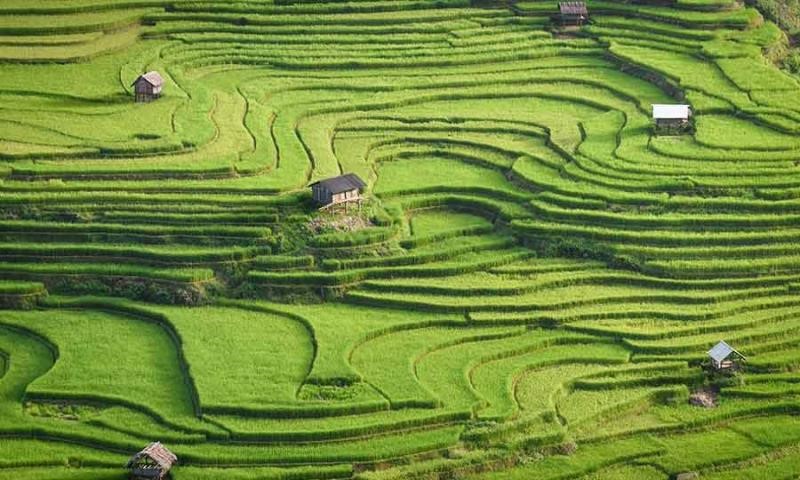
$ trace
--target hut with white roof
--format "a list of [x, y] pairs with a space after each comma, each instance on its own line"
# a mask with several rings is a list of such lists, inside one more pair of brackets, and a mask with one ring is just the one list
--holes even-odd
[[724, 341], [720, 341], [711, 349], [707, 353], [711, 361], [712, 368], [717, 371], [730, 371], [738, 368], [738, 361], [745, 361], [746, 357], [732, 347]]
[[692, 115], [691, 107], [689, 105], [677, 104], [652, 104], [652, 117], [657, 131], [663, 133], [678, 133], [686, 129], [689, 125], [690, 118]]

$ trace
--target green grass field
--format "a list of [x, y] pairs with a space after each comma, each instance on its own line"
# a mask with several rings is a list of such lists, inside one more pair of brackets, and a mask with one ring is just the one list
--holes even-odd
[[[152, 441], [161, 441], [179, 457], [173, 480], [435, 479], [668, 480], [688, 471], [713, 480], [794, 480], [800, 470], [800, 77], [791, 72], [797, 34], [771, 22], [781, 10], [765, 0], [753, 7], [726, 0], [627, 3], [589, 0], [590, 25], [564, 31], [553, 23], [557, 2], [440, 0], [6, 0], [0, 3], [0, 480], [122, 480], [126, 459]], [[367, 201], [356, 211], [320, 214], [311, 202], [309, 183], [351, 171], [365, 180]], [[710, 378], [701, 367], [708, 349], [723, 338], [747, 356], [746, 368], [733, 379]], [[654, 133], [649, 115], [652, 103], [691, 103], [692, 131], [676, 137]], [[154, 103], [133, 103], [132, 81], [151, 69], [165, 77], [164, 95]], [[716, 409], [689, 405], [693, 391], [712, 386], [719, 390]]]

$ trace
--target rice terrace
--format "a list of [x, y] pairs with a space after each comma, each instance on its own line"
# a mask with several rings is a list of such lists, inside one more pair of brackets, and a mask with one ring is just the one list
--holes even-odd
[[114, 479], [233, 480], [393, 479], [482, 480], [795, 480], [800, 478], [800, 72], [800, 7], [795, 0], [586, 0], [1, 0], [0, 5], [0, 480], [110, 480]]

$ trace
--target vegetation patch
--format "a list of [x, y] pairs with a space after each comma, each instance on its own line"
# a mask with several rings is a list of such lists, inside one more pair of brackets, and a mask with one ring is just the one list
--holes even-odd
[[[363, 1], [4, 0], [0, 6], [0, 447], [0, 478], [57, 480], [122, 479], [128, 458], [157, 440], [180, 459], [168, 474], [174, 479], [612, 479], [666, 480], [693, 473], [701, 478], [790, 480], [798, 469], [800, 228], [800, 101], [795, 52], [797, 5], [780, 1], [683, 0], [642, 4], [591, 0], [581, 18], [562, 17], [558, 2], [445, 0]], [[653, 105], [677, 105], [692, 112], [687, 127], [655, 135]], [[363, 180], [328, 199], [320, 188], [349, 173]], [[715, 358], [720, 339], [742, 355]]]

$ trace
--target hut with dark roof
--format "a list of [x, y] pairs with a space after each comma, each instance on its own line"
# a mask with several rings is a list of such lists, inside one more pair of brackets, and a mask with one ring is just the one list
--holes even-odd
[[322, 208], [326, 208], [334, 205], [345, 204], [356, 202], [360, 204], [362, 199], [361, 192], [366, 185], [364, 181], [355, 174], [351, 173], [340, 176], [326, 179], [311, 184], [312, 194], [314, 201]]
[[160, 480], [166, 478], [173, 465], [177, 463], [177, 457], [159, 442], [153, 442], [140, 452], [131, 457], [125, 467], [130, 471], [130, 480]]
[[589, 18], [588, 10], [585, 2], [579, 1], [567, 1], [563, 2], [559, 2], [559, 18], [562, 26], [581, 26], [587, 22]]
[[138, 103], [144, 103], [153, 101], [161, 96], [164, 81], [161, 75], [155, 71], [151, 71], [139, 76], [130, 86], [134, 87], [135, 97], [135, 101]]

